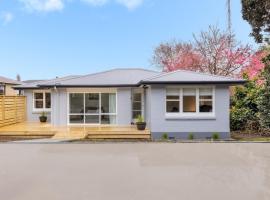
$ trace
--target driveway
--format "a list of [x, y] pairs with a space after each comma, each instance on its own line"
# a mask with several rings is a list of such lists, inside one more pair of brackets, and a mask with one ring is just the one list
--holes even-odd
[[0, 144], [0, 194], [2, 200], [44, 200], [118, 200], [189, 200], [193, 199], [220, 200], [263, 200], [270, 199], [270, 144], [263, 144], [247, 143], [243, 144], [203, 143], [178, 143], [174, 144], [162, 143], [106, 143], [104, 144]]

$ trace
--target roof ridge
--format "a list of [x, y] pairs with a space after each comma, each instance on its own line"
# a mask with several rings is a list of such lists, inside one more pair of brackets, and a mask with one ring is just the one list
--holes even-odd
[[155, 76], [151, 77], [147, 79], [144, 80], [151, 80], [162, 77], [167, 76], [171, 74], [173, 74], [179, 72], [185, 72], [195, 74], [197, 74], [209, 76], [220, 78], [225, 78], [231, 80], [238, 80], [236, 79], [231, 77], [219, 75], [216, 75], [207, 73], [199, 72], [195, 71], [187, 70], [178, 69], [178, 70], [167, 72], [162, 72], [159, 74]]
[[[96, 75], [110, 72], [118, 70], [140, 70], [152, 72], [156, 72], [156, 71], [140, 68], [114, 68], [112, 69], [111, 69], [99, 72], [89, 74], [83, 75], [79, 75], [76, 77], [72, 77], [68, 79], [62, 80], [63, 81], [67, 81], [77, 79], [86, 77], [91, 76], [92, 76]], [[41, 84], [37, 84], [41, 86], [43, 85]], [[52, 81], [56, 79], [51, 79], [51, 80]], [[47, 82], [51, 81], [49, 79], [49, 81], [47, 81]], [[45, 83], [44, 85], [46, 85]]]

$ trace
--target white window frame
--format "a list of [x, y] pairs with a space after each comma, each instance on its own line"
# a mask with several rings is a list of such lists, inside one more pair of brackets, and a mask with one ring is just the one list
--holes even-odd
[[[51, 108], [46, 108], [46, 93], [50, 93], [50, 97], [51, 105], [52, 107], [52, 100], [51, 91], [49, 90], [35, 90], [35, 92], [34, 90], [32, 94], [33, 98], [33, 107], [32, 105], [33, 109], [33, 112], [51, 112]], [[36, 101], [35, 97], [35, 93], [43, 93], [43, 108], [36, 108], [35, 105], [35, 101]]]
[[[216, 91], [216, 87], [211, 85], [204, 86], [200, 86], [196, 85], [197, 86], [184, 86], [178, 87], [180, 86], [174, 86], [168, 87], [166, 88], [165, 99], [165, 118], [168, 119], [215, 119], [215, 110], [216, 100], [215, 95]], [[196, 112], [183, 112], [183, 89], [185, 88], [196, 89]], [[200, 98], [199, 89], [201, 88], [211, 88], [212, 90], [212, 112], [199, 112], [199, 108]], [[179, 108], [179, 112], [171, 113], [172, 112], [167, 112], [167, 89], [179, 89], [179, 104], [180, 102]]]
[[[117, 111], [118, 111], [117, 107], [118, 103], [117, 94], [117, 90], [113, 89], [106, 89], [98, 90], [94, 89], [84, 90], [77, 88], [79, 89], [69, 90], [68, 89], [67, 96], [67, 122], [68, 126], [110, 126], [115, 126], [117, 123], [117, 118], [118, 114]], [[116, 97], [116, 112], [114, 113], [102, 113], [101, 110], [101, 94], [103, 94], [104, 93], [114, 93]], [[85, 94], [99, 94], [99, 112], [97, 113], [85, 113]], [[73, 93], [79, 94], [83, 94], [83, 101], [84, 109], [84, 113], [70, 113], [70, 94], [74, 94]], [[93, 116], [98, 115], [99, 117], [99, 123], [95, 123], [89, 124], [91, 123], [85, 123], [85, 116], [84, 119], [84, 123], [70, 123], [70, 116], [72, 116], [73, 115]], [[116, 124], [102, 124], [101, 121], [101, 116], [104, 115], [112, 115], [116, 117]]]
[[[132, 111], [131, 115], [133, 119], [131, 120], [134, 122], [136, 122], [136, 118], [133, 118], [133, 112], [135, 111], [139, 111], [141, 112], [141, 116], [144, 118], [145, 117], [144, 104], [145, 104], [144, 101], [144, 97], [145, 99], [144, 94], [144, 90], [142, 89], [136, 89], [138, 88], [132, 90], [132, 100], [131, 111]], [[133, 103], [136, 102], [138, 103], [140, 101], [134, 101], [133, 97], [134, 99], [134, 96], [133, 95], [137, 93], [140, 93], [141, 95], [141, 102], [140, 100], [141, 106], [141, 110], [134, 110], [133, 107]]]

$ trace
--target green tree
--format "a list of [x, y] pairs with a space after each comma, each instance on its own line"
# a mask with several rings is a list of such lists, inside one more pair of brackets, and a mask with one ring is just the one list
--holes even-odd
[[233, 94], [231, 98], [231, 107], [230, 118], [231, 130], [235, 131], [242, 130], [258, 130], [260, 125], [258, 115], [257, 116], [258, 110], [258, 100], [260, 96], [261, 92], [261, 86], [257, 84], [256, 79], [252, 80], [248, 79], [248, 75], [244, 75], [244, 77], [247, 81], [245, 85], [243, 86], [239, 86], [234, 88]]
[[270, 24], [270, 1], [268, 0], [242, 0], [242, 15], [244, 20], [248, 21], [248, 22], [252, 27], [252, 31], [251, 35], [255, 38], [256, 42], [261, 43], [266, 40], [269, 44]]
[[264, 83], [261, 94], [262, 94], [259, 99], [259, 107], [258, 105], [259, 111], [259, 116], [261, 125], [263, 129], [265, 129], [269, 130], [270, 128], [270, 54], [268, 54], [264, 59], [263, 57], [263, 62], [265, 65], [262, 75], [264, 82]]

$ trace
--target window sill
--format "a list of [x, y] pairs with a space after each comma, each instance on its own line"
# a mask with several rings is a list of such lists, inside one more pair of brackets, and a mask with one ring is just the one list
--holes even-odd
[[39, 114], [43, 112], [47, 113], [51, 113], [51, 110], [37, 109], [35, 109], [31, 112], [34, 114]]
[[166, 114], [165, 117], [165, 119], [169, 120], [173, 120], [177, 119], [182, 120], [180, 119], [184, 120], [188, 119], [193, 120], [215, 120], [216, 118], [217, 117], [213, 114]]

